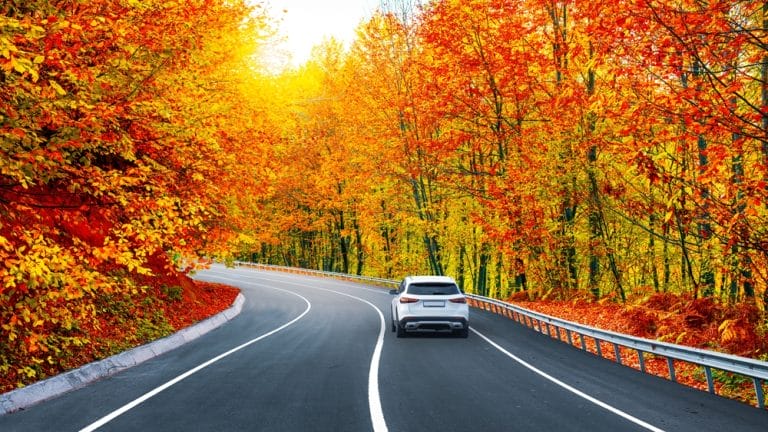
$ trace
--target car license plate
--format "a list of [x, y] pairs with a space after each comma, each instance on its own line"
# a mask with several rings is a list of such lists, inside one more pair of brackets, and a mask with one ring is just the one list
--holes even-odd
[[445, 301], [429, 300], [424, 300], [423, 302], [423, 306], [426, 307], [444, 307], [445, 305]]

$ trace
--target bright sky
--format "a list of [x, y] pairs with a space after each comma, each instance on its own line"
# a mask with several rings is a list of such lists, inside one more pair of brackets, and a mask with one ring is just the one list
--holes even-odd
[[268, 5], [274, 17], [280, 20], [279, 29], [281, 35], [286, 36], [288, 41], [282, 46], [291, 53], [293, 66], [304, 63], [309, 57], [312, 47], [322, 43], [325, 38], [333, 37], [348, 45], [354, 37], [355, 29], [361, 21], [370, 17], [379, 5], [380, 0], [262, 0]]

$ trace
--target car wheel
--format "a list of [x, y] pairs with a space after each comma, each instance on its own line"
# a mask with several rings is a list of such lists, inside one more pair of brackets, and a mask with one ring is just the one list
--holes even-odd
[[402, 338], [406, 337], [406, 333], [404, 328], [398, 325], [396, 326], [397, 336], [398, 338]]
[[457, 335], [461, 338], [467, 338], [469, 334], [469, 328], [467, 327], [464, 328], [458, 331]]

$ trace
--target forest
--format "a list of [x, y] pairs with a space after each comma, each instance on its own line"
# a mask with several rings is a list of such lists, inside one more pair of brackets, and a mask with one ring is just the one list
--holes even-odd
[[747, 301], [762, 307], [766, 297], [766, 171], [768, 116], [766, 29], [768, 4], [759, 2], [633, 1], [612, 5], [595, 2], [530, 1], [438, 1], [420, 5], [405, 0], [385, 2], [385, 11], [359, 27], [357, 39], [348, 50], [331, 40], [315, 49], [313, 59], [301, 69], [280, 75], [277, 82], [287, 101], [282, 137], [271, 191], [260, 199], [263, 226], [253, 234], [261, 246], [246, 251], [254, 261], [396, 278], [412, 271], [454, 275], [467, 291], [498, 297], [525, 289], [535, 296], [585, 292], [597, 299], [611, 295], [624, 302], [633, 292], [679, 292], [733, 303]]
[[168, 331], [168, 318], [152, 306], [178, 298], [189, 284], [184, 277], [203, 259], [242, 260], [396, 279], [416, 273], [453, 275], [465, 291], [503, 299], [584, 301], [628, 305], [667, 295], [747, 311], [715, 322], [722, 338], [747, 325], [758, 348], [740, 354], [767, 355], [768, 246], [768, 1], [631, 0], [616, 2], [557, 0], [383, 0], [379, 10], [359, 25], [354, 42], [319, 41], [307, 63], [290, 69], [269, 62], [279, 36], [279, 24], [266, 3], [237, 0], [7, 0], [0, 5], [0, 371], [23, 384], [77, 361], [78, 350], [97, 345], [100, 332], [119, 317], [127, 328], [150, 335]]

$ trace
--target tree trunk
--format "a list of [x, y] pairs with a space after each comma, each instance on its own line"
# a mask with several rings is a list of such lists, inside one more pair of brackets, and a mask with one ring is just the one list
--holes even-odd
[[356, 269], [355, 274], [361, 277], [363, 269], [365, 257], [364, 252], [362, 236], [362, 232], [356, 216], [353, 220], [353, 226], [355, 234], [356, 250]]
[[[700, 185], [701, 200], [698, 227], [699, 232], [698, 241], [700, 249], [701, 268], [699, 282], [701, 285], [701, 295], [704, 297], [710, 297], [714, 295], [715, 285], [715, 275], [712, 267], [711, 244], [712, 239], [711, 226], [711, 216], [709, 212], [709, 206], [710, 192], [708, 186]], [[707, 141], [701, 134], [698, 138], [699, 164], [699, 173], [704, 174], [708, 166], [707, 147]]]
[[662, 248], [663, 262], [663, 279], [662, 292], [668, 292], [671, 278], [670, 258], [669, 249], [668, 230], [665, 228], [664, 233]]
[[479, 256], [479, 261], [478, 274], [476, 282], [476, 292], [483, 296], [488, 296], [488, 267], [490, 260], [490, 247], [487, 242], [483, 242], [480, 247]]
[[411, 181], [413, 195], [417, 210], [420, 220], [427, 222], [428, 226], [423, 235], [423, 240], [429, 260], [430, 269], [433, 275], [443, 275], [444, 271], [441, 254], [441, 247], [436, 234], [429, 232], [434, 223], [433, 211], [427, 207], [427, 194], [425, 185], [423, 179]]
[[[595, 299], [600, 298], [600, 259], [599, 244], [603, 240], [604, 232], [602, 234], [599, 207], [599, 194], [596, 171], [597, 155], [597, 146], [592, 144], [587, 153], [587, 165], [589, 184], [589, 195], [588, 218], [590, 236], [588, 248], [589, 252], [589, 265], [588, 288]], [[587, 74], [587, 81], [586, 88], [588, 96], [593, 96], [595, 92], [595, 71], [590, 67]], [[588, 111], [586, 121], [587, 129], [586, 134], [587, 138], [591, 138], [596, 128], [596, 119], [594, 113]], [[593, 56], [593, 47], [591, 41], [589, 44], [589, 50], [590, 60]]]
[[[574, 198], [575, 179], [572, 173], [566, 173], [561, 185], [564, 191], [561, 205], [560, 228], [560, 239], [558, 264], [561, 272], [558, 283], [567, 290], [571, 290], [577, 287], [577, 275], [575, 239], [573, 229], [576, 213], [576, 206]], [[567, 4], [560, 5], [553, 3], [547, 6], [552, 25], [553, 37], [552, 55], [555, 67], [555, 84], [559, 87], [563, 84], [568, 66], [567, 46], [568, 42], [568, 13]], [[562, 142], [563, 148], [560, 157], [565, 165], [573, 159], [573, 151], [569, 142]]]
[[[649, 230], [648, 253], [648, 258], [650, 265], [650, 269], [655, 293], [660, 292], [660, 286], [658, 270], [656, 263], [656, 247], [655, 240], [656, 234], [657, 216], [655, 211], [651, 210], [649, 217]], [[649, 183], [649, 193], [650, 201], [654, 202], [654, 189], [652, 183]]]
[[392, 220], [392, 216], [387, 209], [386, 202], [385, 200], [381, 200], [380, 205], [384, 219], [384, 221], [380, 228], [380, 234], [384, 241], [384, 267], [385, 277], [391, 279], [393, 278], [394, 247], [395, 240], [393, 231], [390, 225], [390, 221]]
[[349, 271], [349, 249], [351, 241], [349, 235], [344, 234], [346, 227], [345, 215], [343, 211], [339, 211], [337, 214], [336, 225], [335, 229], [340, 253], [341, 265], [339, 272], [347, 274]]
[[[764, 164], [768, 164], [768, 138], [765, 137], [768, 136], [768, 52], [767, 50], [762, 59], [761, 72], [761, 96], [762, 120], [761, 124], [763, 132], [762, 151]], [[764, 2], [762, 10], [763, 14], [762, 27], [763, 33], [768, 32], [768, 2]], [[768, 175], [766, 175], [764, 180], [768, 180]]]
[[457, 283], [461, 291], [464, 292], [465, 290], [465, 275], [466, 267], [465, 263], [466, 259], [466, 246], [462, 243], [459, 249], [459, 262], [457, 272]]

